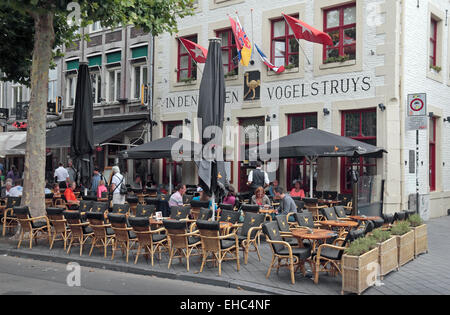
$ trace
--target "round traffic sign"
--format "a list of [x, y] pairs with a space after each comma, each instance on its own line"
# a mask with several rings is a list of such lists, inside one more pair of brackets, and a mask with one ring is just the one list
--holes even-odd
[[424, 101], [419, 98], [415, 98], [410, 102], [410, 106], [411, 110], [416, 111], [420, 111], [422, 110], [424, 106]]

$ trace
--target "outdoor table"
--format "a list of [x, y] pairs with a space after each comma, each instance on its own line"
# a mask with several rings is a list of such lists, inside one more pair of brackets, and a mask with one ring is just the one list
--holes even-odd
[[322, 199], [317, 201], [320, 203], [327, 204], [330, 206], [328, 207], [332, 207], [342, 202], [338, 200], [328, 200]]
[[319, 213], [319, 209], [327, 208], [327, 206], [322, 206], [306, 204], [305, 205], [304, 207], [313, 214], [314, 221], [319, 221], [323, 219], [323, 216]]
[[162, 220], [158, 220], [153, 218], [149, 218], [149, 221], [151, 225], [162, 225], [163, 223], [163, 221]]
[[303, 240], [306, 239], [312, 241], [312, 252], [315, 252], [317, 246], [321, 241], [324, 242], [328, 239], [337, 236], [337, 234], [329, 230], [319, 229], [311, 229], [312, 233], [309, 233], [309, 230], [305, 228], [301, 228], [299, 229], [293, 229], [292, 232], [293, 237], [297, 238], [299, 246], [303, 246]]
[[322, 225], [332, 228], [334, 227], [339, 229], [339, 235], [340, 235], [345, 231], [348, 229], [349, 230], [358, 226], [358, 222], [352, 221], [329, 220], [328, 220], [323, 221], [319, 222]]
[[365, 221], [380, 220], [381, 218], [382, 217], [374, 216], [348, 216], [348, 218], [349, 218], [356, 221]]

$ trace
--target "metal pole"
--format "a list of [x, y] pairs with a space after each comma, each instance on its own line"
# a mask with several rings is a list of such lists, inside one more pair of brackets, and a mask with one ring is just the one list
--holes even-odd
[[172, 193], [172, 163], [173, 162], [169, 161], [169, 195], [173, 194]]
[[215, 194], [214, 192], [212, 193], [211, 202], [212, 217], [212, 221], [215, 221]]
[[419, 130], [416, 130], [416, 213], [419, 213], [419, 178], [418, 174], [419, 162]]

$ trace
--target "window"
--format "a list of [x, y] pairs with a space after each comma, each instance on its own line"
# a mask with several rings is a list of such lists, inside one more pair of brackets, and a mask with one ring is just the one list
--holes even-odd
[[[302, 189], [305, 191], [305, 195], [309, 191], [310, 181], [310, 165], [304, 157], [298, 158], [288, 159], [287, 164], [287, 181], [286, 186], [288, 190], [292, 189], [294, 185], [293, 180], [300, 180]], [[317, 117], [317, 113], [309, 113], [307, 114], [294, 114], [288, 116], [288, 133], [290, 134], [312, 127], [318, 128]], [[317, 171], [317, 163], [313, 163], [313, 172], [314, 176], [313, 181], [313, 186], [314, 190], [317, 183], [316, 177]]]
[[237, 75], [239, 67], [238, 66], [238, 51], [237, 53], [235, 37], [230, 27], [229, 29], [217, 31], [215, 36], [221, 39], [222, 53], [222, 59], [224, 70], [225, 75]]
[[437, 41], [438, 23], [435, 19], [431, 18], [430, 31], [430, 67], [435, 66], [437, 66]]
[[17, 103], [25, 101], [23, 99], [23, 86], [22, 86], [18, 84], [13, 84], [12, 87], [12, 96], [11, 109], [10, 113], [15, 113]]
[[118, 101], [120, 97], [121, 81], [121, 72], [120, 68], [116, 69], [112, 69], [108, 71], [108, 79], [107, 88], [108, 102], [113, 102]]
[[57, 69], [50, 69], [49, 72], [48, 94], [48, 102], [56, 102], [57, 96]]
[[100, 22], [94, 22], [93, 24], [89, 25], [89, 31], [90, 33], [98, 31], [101, 31], [102, 30], [102, 26], [101, 26]]
[[[276, 67], [285, 66], [294, 68], [299, 66], [299, 45], [292, 31], [287, 23], [286, 23], [284, 18], [279, 18], [271, 21], [271, 61]], [[293, 17], [298, 18], [298, 15], [293, 15]]]
[[66, 106], [69, 107], [73, 107], [75, 104], [76, 87], [77, 81], [77, 76], [68, 76], [66, 79]]
[[[177, 75], [177, 82], [180, 82], [188, 80], [197, 80], [197, 69], [195, 61], [191, 57], [190, 55], [181, 42], [178, 39], [178, 55], [177, 70], [178, 68]], [[193, 42], [197, 44], [197, 35], [186, 37], [183, 38]]]
[[92, 88], [93, 98], [93, 102], [94, 104], [98, 104], [101, 103], [102, 98], [101, 97], [101, 76], [99, 72], [91, 72], [90, 74], [91, 78]]
[[[173, 187], [182, 182], [182, 170], [183, 162], [177, 162], [173, 161], [173, 162], [169, 164], [167, 159], [163, 159], [163, 183], [168, 185], [169, 181], [169, 172], [172, 171], [172, 183]], [[168, 137], [166, 136], [172, 135], [174, 128], [183, 126], [183, 121], [171, 121], [169, 122], [163, 122], [163, 137]], [[182, 134], [177, 135], [182, 139]]]
[[352, 60], [356, 59], [356, 4], [351, 4], [324, 11], [324, 32], [329, 34], [333, 42], [333, 46], [324, 46], [323, 59], [325, 63], [330, 62], [343, 61], [338, 59], [340, 57], [348, 60]]
[[134, 99], [139, 99], [141, 98], [142, 88], [141, 90], [142, 85], [147, 84], [148, 78], [147, 80], [148, 74], [148, 69], [146, 64], [140, 64], [142, 65], [137, 65], [133, 67], [133, 92], [132, 94]]
[[436, 117], [432, 117], [434, 118], [430, 118], [429, 139], [429, 183], [430, 191], [435, 191], [436, 189]]
[[[342, 136], [344, 136], [376, 146], [376, 138], [377, 126], [376, 109], [363, 110], [347, 111], [342, 113]], [[341, 193], [352, 193], [352, 184], [351, 175], [353, 169], [361, 176], [371, 176], [376, 175], [376, 158], [361, 157], [359, 158], [342, 158], [341, 163]]]
[[1, 80], [0, 82], [0, 108], [3, 108], [3, 94], [4, 84]]

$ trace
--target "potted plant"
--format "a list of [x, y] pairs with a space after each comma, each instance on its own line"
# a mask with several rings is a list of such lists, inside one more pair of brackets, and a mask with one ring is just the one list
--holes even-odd
[[411, 226], [414, 231], [414, 247], [415, 257], [416, 257], [420, 254], [429, 252], [428, 251], [427, 226], [423, 221], [419, 214], [414, 214], [408, 218], [408, 220]]
[[374, 238], [368, 237], [363, 237], [365, 238], [360, 238], [350, 243], [349, 247], [345, 249], [342, 259], [342, 289], [341, 293], [348, 292], [357, 293], [358, 295], [371, 286], [375, 284], [376, 278], [376, 274], [372, 274], [376, 269], [378, 262], [379, 249]]
[[440, 71], [443, 69], [439, 66], [430, 65], [430, 69], [434, 70], [435, 72], [440, 73]]
[[408, 221], [398, 221], [392, 226], [391, 230], [391, 234], [395, 236], [397, 240], [398, 254], [398, 259], [399, 267], [403, 265], [413, 259], [414, 259], [414, 231], [412, 230]]
[[384, 230], [380, 228], [373, 231], [371, 237], [375, 239], [379, 249], [379, 257], [380, 273], [381, 281], [384, 276], [390, 272], [395, 269], [398, 270], [398, 258], [397, 239], [394, 237], [392, 237], [390, 231]]

